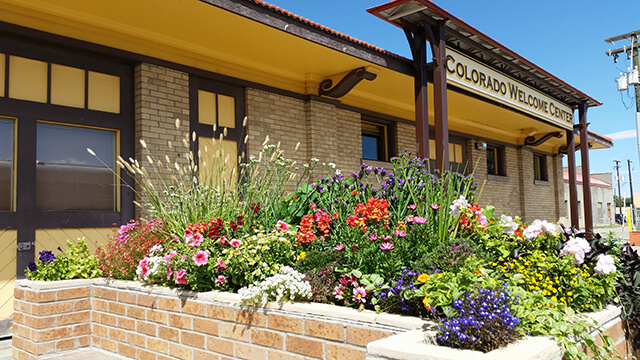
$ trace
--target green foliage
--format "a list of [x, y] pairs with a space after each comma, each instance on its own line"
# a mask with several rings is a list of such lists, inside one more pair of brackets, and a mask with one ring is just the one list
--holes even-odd
[[50, 281], [74, 279], [83, 279], [103, 276], [99, 266], [98, 260], [90, 254], [86, 241], [82, 237], [76, 244], [72, 244], [68, 239], [67, 244], [67, 250], [63, 252], [58, 248], [61, 252], [57, 257], [50, 251], [41, 251], [39, 259], [35, 262], [31, 263], [26, 271], [26, 277], [30, 280], [39, 280]]
[[419, 259], [412, 264], [412, 270], [423, 273], [427, 273], [431, 272], [435, 269], [446, 272], [458, 272], [466, 263], [468, 258], [473, 257], [477, 258], [480, 263], [490, 263], [494, 259], [493, 254], [487, 251], [478, 243], [469, 239], [459, 238], [457, 239], [448, 239], [437, 243], [433, 249], [427, 252]]

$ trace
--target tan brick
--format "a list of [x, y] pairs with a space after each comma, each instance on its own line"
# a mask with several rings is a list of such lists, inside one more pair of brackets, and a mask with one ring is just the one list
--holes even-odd
[[219, 333], [220, 337], [228, 338], [245, 342], [249, 342], [250, 340], [251, 327], [246, 325], [240, 325], [232, 323], [220, 322], [220, 329]]
[[169, 355], [176, 357], [183, 360], [191, 360], [192, 356], [192, 351], [189, 347], [172, 343], [170, 343], [169, 346]]
[[156, 307], [156, 303], [157, 297], [155, 296], [142, 294], [138, 294], [137, 296], [136, 303], [137, 305], [151, 308], [155, 308]]
[[90, 315], [90, 311], [78, 311], [80, 312], [75, 312], [67, 314], [61, 314], [56, 317], [56, 325], [76, 324], [89, 322], [91, 319]]
[[126, 313], [126, 309], [125, 305], [117, 302], [109, 302], [108, 305], [108, 312], [114, 314], [121, 315], [125, 315]]
[[193, 330], [197, 332], [204, 333], [211, 335], [218, 335], [219, 331], [219, 322], [215, 320], [211, 320], [199, 318], [193, 318]]
[[117, 322], [117, 320], [116, 316], [104, 313], [101, 313], [98, 320], [101, 324], [115, 326]]
[[145, 319], [145, 309], [140, 307], [127, 305], [126, 308], [126, 315], [133, 318], [138, 319]]
[[73, 302], [54, 302], [56, 303], [40, 304], [33, 304], [30, 312], [34, 315], [41, 315], [60, 314], [73, 311]]
[[137, 321], [136, 324], [136, 328], [138, 332], [149, 335], [154, 336], [156, 336], [157, 332], [157, 327], [159, 327], [155, 324], [144, 321]]
[[171, 328], [162, 326], [159, 326], [158, 331], [158, 336], [161, 338], [169, 340], [176, 342], [179, 342], [180, 331], [176, 329]]
[[221, 354], [233, 356], [234, 352], [234, 342], [222, 339], [217, 337], [207, 336], [206, 339], [206, 348], [209, 350], [214, 351]]
[[164, 311], [161, 311], [153, 309], [147, 309], [146, 312], [146, 317], [148, 321], [150, 321], [162, 324], [168, 324], [168, 313]]
[[105, 350], [113, 352], [117, 352], [117, 348], [118, 344], [117, 342], [109, 339], [101, 339], [101, 348]]
[[127, 335], [125, 331], [119, 329], [113, 328], [109, 328], [108, 333], [110, 334], [108, 335], [111, 340], [113, 340], [121, 342], [126, 342], [126, 337]]
[[168, 349], [168, 345], [169, 343], [165, 340], [150, 337], [150, 338], [147, 339], [147, 349], [158, 353], [167, 353]]
[[265, 327], [266, 325], [266, 315], [258, 312], [250, 310], [236, 310], [236, 322], [240, 324], [244, 324], [256, 326]]
[[181, 340], [182, 344], [190, 346], [197, 347], [203, 349], [205, 348], [205, 336], [200, 334], [186, 331], [182, 331], [181, 334]]
[[618, 342], [618, 340], [623, 339], [625, 336], [625, 331], [624, 324], [622, 320], [618, 320], [614, 325], [606, 329], [608, 334], [614, 342]]
[[136, 328], [136, 320], [124, 317], [118, 317], [117, 320], [117, 326], [124, 329], [131, 330], [135, 330]]
[[66, 338], [72, 336], [72, 329], [69, 325], [65, 327], [59, 327], [51, 329], [36, 331], [33, 332], [33, 340], [40, 342], [45, 341], [56, 340]]
[[41, 329], [48, 328], [52, 327], [55, 323], [56, 316], [37, 317], [28, 315], [24, 315], [23, 323], [27, 326], [37, 329]]
[[358, 349], [344, 345], [340, 345], [332, 343], [326, 343], [326, 360], [340, 360], [344, 359], [357, 360], [365, 360], [366, 356], [366, 351], [363, 349]]
[[19, 324], [24, 324], [24, 319], [25, 315], [23, 313], [15, 312], [13, 314], [13, 322]]
[[202, 316], [206, 316], [206, 310], [207, 312], [206, 304], [201, 303], [192, 301], [191, 300], [187, 300], [182, 307], [182, 312], [185, 313], [189, 314]]
[[25, 290], [17, 288], [14, 288], [14, 298], [19, 299], [24, 299], [25, 297]]
[[75, 343], [76, 339], [71, 338], [73, 339], [68, 339], [56, 341], [55, 344], [55, 349], [58, 350], [66, 350], [75, 348]]
[[26, 289], [24, 298], [28, 301], [39, 303], [42, 303], [55, 301], [56, 291], [35, 291], [27, 290]]
[[87, 347], [91, 345], [90, 342], [90, 334], [85, 334], [87, 335], [83, 335], [76, 338], [77, 344], [80, 347]]
[[269, 349], [268, 352], [268, 356], [269, 360], [303, 360], [306, 359], [302, 356], [288, 353], [280, 351]]
[[284, 338], [283, 334], [273, 331], [266, 330], [255, 328], [251, 329], [251, 343], [255, 344], [274, 348], [279, 349], [284, 349]]
[[157, 360], [156, 354], [153, 353], [146, 350], [141, 349], [137, 349], [136, 354], [136, 359], [139, 360]]
[[211, 353], [211, 352], [204, 351], [195, 349], [194, 351], [193, 349], [193, 360], [218, 360], [220, 356]]
[[93, 323], [92, 326], [92, 333], [95, 335], [103, 337], [107, 337], [108, 335], [108, 330], [109, 328], [105, 326], [99, 324]]
[[221, 320], [231, 321], [235, 321], [235, 311], [233, 308], [215, 305], [207, 305], [207, 315], [209, 318]]
[[158, 309], [172, 311], [176, 312], [180, 312], [181, 308], [181, 304], [180, 300], [172, 298], [159, 297], [158, 302]]
[[130, 345], [121, 343], [118, 343], [117, 352], [121, 355], [130, 358], [135, 359], [136, 357], [136, 348]]
[[302, 328], [303, 320], [300, 318], [295, 318], [288, 316], [283, 315], [269, 314], [268, 317], [268, 326], [270, 329], [279, 330], [290, 333], [302, 334]]
[[91, 332], [91, 323], [85, 323], [87, 324], [83, 324], [75, 325], [73, 327], [73, 335], [76, 336], [90, 334]]
[[287, 335], [286, 344], [286, 349], [287, 351], [317, 358], [322, 358], [324, 354], [323, 353], [323, 346], [321, 341], [314, 340], [292, 335]]
[[91, 309], [91, 303], [90, 299], [81, 299], [79, 300], [73, 301], [73, 310], [76, 311]]
[[146, 347], [146, 337], [137, 333], [129, 332], [127, 334], [127, 343], [140, 347]]
[[58, 301], [63, 300], [71, 299], [86, 298], [90, 296], [90, 291], [89, 287], [78, 287], [80, 288], [66, 289], [57, 291], [56, 298]]
[[107, 301], [93, 298], [92, 300], [91, 298], [92, 305], [92, 309], [95, 310], [106, 312], [108, 311], [108, 305]]
[[329, 323], [321, 321], [306, 319], [305, 322], [305, 335], [331, 340], [342, 341], [344, 340], [344, 326], [339, 324]]
[[177, 327], [179, 328], [192, 330], [192, 317], [190, 316], [181, 315], [169, 313], [169, 325], [173, 327]]
[[347, 343], [361, 346], [365, 346], [369, 343], [373, 341], [381, 339], [393, 335], [391, 332], [375, 330], [363, 328], [353, 327], [347, 327]]
[[116, 301], [117, 299], [117, 291], [115, 290], [103, 288], [99, 288], [97, 292], [97, 297], [101, 299]]
[[254, 360], [262, 360], [267, 358], [267, 350], [250, 344], [236, 343], [236, 357], [241, 359]]
[[132, 304], [136, 304], [136, 294], [125, 290], [120, 290], [118, 293], [118, 302]]

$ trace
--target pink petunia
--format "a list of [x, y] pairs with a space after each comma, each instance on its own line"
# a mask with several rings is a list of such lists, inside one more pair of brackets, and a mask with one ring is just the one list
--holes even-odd
[[217, 260], [218, 267], [218, 271], [221, 271], [227, 268], [226, 264], [220, 259]]
[[200, 246], [203, 240], [203, 235], [200, 233], [193, 233], [185, 231], [185, 235], [184, 239], [187, 244], [191, 247], [195, 247]]
[[171, 267], [171, 265], [168, 265], [167, 270], [167, 280], [170, 280], [173, 273]]
[[197, 267], [198, 266], [204, 265], [208, 263], [208, 255], [209, 255], [208, 251], [199, 250], [194, 254], [192, 258]]
[[162, 259], [163, 261], [168, 262], [172, 260], [177, 254], [178, 253], [174, 250], [169, 251], [171, 252], [165, 254]]
[[334, 248], [335, 251], [342, 251], [345, 247], [345, 245], [343, 244], [338, 244], [340, 245], [336, 245]]
[[389, 251], [394, 249], [394, 245], [392, 243], [388, 242], [384, 242], [384, 243], [380, 245], [380, 249], [384, 251]]
[[366, 297], [367, 293], [364, 287], [358, 287], [353, 289], [353, 301], [359, 301], [363, 303], [366, 302]]
[[279, 219], [276, 225], [276, 229], [282, 232], [287, 231], [289, 231], [289, 225], [285, 222]]
[[189, 282], [188, 281], [186, 277], [186, 269], [182, 269], [174, 273], [174, 277], [176, 285], [177, 284], [186, 284]]
[[241, 243], [241, 240], [237, 239], [233, 239], [230, 241], [230, 245], [231, 245], [235, 247], [239, 247]]
[[223, 275], [219, 275], [216, 279], [215, 281], [217, 285], [221, 285], [225, 283], [226, 281], [226, 277]]

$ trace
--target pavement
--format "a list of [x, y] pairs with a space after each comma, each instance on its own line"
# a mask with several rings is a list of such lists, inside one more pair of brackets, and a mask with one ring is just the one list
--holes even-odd
[[[83, 360], [87, 359], [96, 360], [123, 360], [127, 358], [95, 348], [88, 348], [57, 354], [41, 358], [43, 360]], [[594, 232], [600, 234], [604, 237], [612, 232], [624, 243], [629, 242], [629, 236], [628, 227], [617, 225], [618, 226], [599, 227], [594, 229]], [[15, 360], [12, 356], [12, 349], [11, 338], [1, 337], [0, 340], [0, 360]], [[634, 246], [633, 248], [640, 252], [640, 246]]]

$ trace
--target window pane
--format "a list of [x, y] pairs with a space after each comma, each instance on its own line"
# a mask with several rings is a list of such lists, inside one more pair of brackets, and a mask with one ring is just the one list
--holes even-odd
[[54, 104], [79, 108], [85, 108], [85, 70], [56, 64], [51, 64], [51, 103]]
[[363, 134], [362, 139], [362, 145], [363, 159], [380, 160], [378, 156], [378, 148], [379, 146], [377, 137], [368, 136]]
[[120, 113], [120, 78], [117, 76], [90, 71], [89, 70], [88, 79], [88, 109], [116, 113]]
[[493, 148], [487, 148], [486, 155], [487, 153], [487, 173], [489, 174], [496, 175], [497, 173], [497, 149]]
[[45, 62], [14, 56], [10, 56], [9, 75], [9, 97], [16, 99], [26, 100], [45, 103], [47, 102], [48, 68], [48, 64]]
[[39, 123], [37, 127], [36, 207], [39, 210], [90, 210], [115, 211], [116, 203], [116, 182], [115, 175], [96, 158], [88, 153], [86, 149], [91, 148], [105, 163], [114, 169], [115, 162], [116, 136], [115, 132], [109, 131], [67, 126]]
[[198, 118], [200, 124], [216, 125], [216, 98], [214, 93], [202, 90], [198, 90]]
[[4, 119], [0, 118], [0, 210], [8, 211], [12, 210], [13, 200], [13, 167], [14, 145], [13, 140], [14, 132], [12, 120]]
[[218, 100], [218, 126], [232, 129], [235, 128], [235, 98], [233, 97], [218, 94], [217, 98]]

